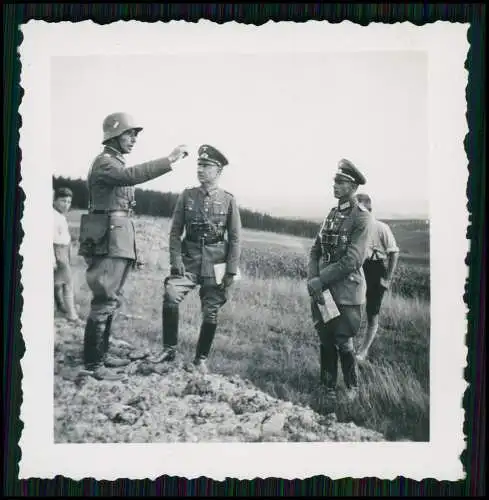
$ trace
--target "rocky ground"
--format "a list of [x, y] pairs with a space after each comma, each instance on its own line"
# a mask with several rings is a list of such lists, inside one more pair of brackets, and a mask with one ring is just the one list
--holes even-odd
[[236, 377], [226, 378], [217, 374], [202, 374], [192, 371], [180, 360], [170, 364], [153, 365], [144, 358], [149, 352], [114, 338], [110, 351], [120, 357], [135, 358], [124, 369], [124, 379], [116, 382], [100, 381], [84, 373], [81, 361], [83, 326], [74, 327], [61, 319], [55, 319], [54, 416], [54, 434], [56, 443], [128, 442], [133, 443], [162, 442], [260, 442], [282, 441], [301, 442], [328, 441], [384, 441], [383, 436], [377, 432], [359, 427], [352, 423], [340, 423], [332, 415], [322, 415], [310, 409], [274, 398], [256, 389], [249, 381]]

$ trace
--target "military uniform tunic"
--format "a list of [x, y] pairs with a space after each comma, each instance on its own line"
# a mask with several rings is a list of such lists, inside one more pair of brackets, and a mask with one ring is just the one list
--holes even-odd
[[169, 276], [165, 281], [164, 306], [176, 306], [188, 292], [201, 284], [200, 294], [204, 321], [216, 324], [218, 310], [227, 302], [227, 290], [216, 285], [214, 264], [225, 264], [226, 272], [233, 275], [237, 273], [240, 255], [240, 241], [241, 221], [238, 207], [234, 196], [221, 188], [214, 188], [207, 192], [203, 186], [183, 190], [178, 199], [174, 211], [170, 233], [170, 266], [178, 269], [182, 263], [185, 269], [185, 276]]
[[[310, 279], [319, 276], [324, 290], [329, 289], [341, 313], [339, 317], [331, 321], [327, 325], [331, 335], [333, 335], [339, 348], [352, 349], [351, 337], [355, 335], [359, 330], [361, 318], [361, 306], [365, 301], [366, 286], [362, 266], [367, 254], [368, 245], [372, 229], [372, 217], [365, 207], [352, 199], [333, 208], [326, 218], [311, 248], [308, 273]], [[320, 328], [322, 323], [321, 314], [315, 301], [313, 299], [311, 305], [313, 318], [316, 328]]]
[[88, 179], [90, 211], [111, 213], [110, 238], [107, 256], [124, 258], [136, 260], [137, 254], [134, 225], [130, 217], [114, 214], [118, 211], [131, 213], [135, 205], [135, 185], [151, 180], [172, 170], [169, 160], [165, 158], [146, 162], [132, 167], [125, 167], [125, 158], [113, 148], [106, 146], [103, 153], [97, 156], [90, 170]]
[[107, 214], [109, 222], [109, 226], [106, 232], [99, 230], [95, 231], [103, 242], [98, 246], [102, 248], [91, 253], [85, 249], [81, 234], [79, 253], [87, 259], [88, 265], [86, 277], [93, 294], [90, 318], [97, 321], [104, 321], [113, 314], [119, 305], [119, 297], [130, 269], [137, 259], [137, 252], [134, 223], [131, 218], [132, 210], [135, 206], [134, 185], [148, 181], [171, 171], [171, 164], [166, 157], [126, 168], [124, 157], [116, 150], [106, 145], [103, 152], [96, 157], [90, 169], [88, 177], [89, 201], [89, 212]]

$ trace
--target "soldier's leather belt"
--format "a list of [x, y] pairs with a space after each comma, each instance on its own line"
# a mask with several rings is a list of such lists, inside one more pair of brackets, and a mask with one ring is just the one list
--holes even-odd
[[206, 244], [214, 244], [225, 241], [224, 240], [224, 238], [213, 237], [205, 236], [200, 236], [189, 235], [186, 239], [192, 242], [197, 243], [201, 243], [202, 241]]
[[104, 214], [122, 217], [127, 217], [131, 216], [133, 212], [130, 210], [93, 210], [92, 213], [97, 214]]

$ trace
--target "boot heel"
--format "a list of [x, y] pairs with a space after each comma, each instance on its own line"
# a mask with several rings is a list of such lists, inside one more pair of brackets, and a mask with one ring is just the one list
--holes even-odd
[[179, 316], [179, 307], [165, 307], [164, 305], [162, 313], [162, 325], [163, 333], [162, 331], [163, 348], [170, 346], [177, 346], [178, 340]]
[[358, 379], [356, 367], [356, 359], [354, 353], [349, 351], [343, 352], [340, 351], [340, 361], [343, 374], [343, 378], [347, 389], [355, 388], [358, 384]]
[[84, 336], [84, 363], [86, 367], [97, 365], [101, 364], [104, 356], [103, 343], [104, 339], [105, 323], [95, 322], [93, 319], [89, 318], [86, 324]]
[[194, 360], [194, 366], [203, 366], [203, 369], [206, 370], [206, 361], [209, 355], [217, 327], [217, 325], [213, 323], [209, 323], [203, 322], [201, 326], [198, 342], [197, 341], [196, 354]]

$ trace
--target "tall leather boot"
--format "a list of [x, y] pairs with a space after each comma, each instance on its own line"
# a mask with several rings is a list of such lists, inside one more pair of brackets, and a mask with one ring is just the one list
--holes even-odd
[[113, 319], [113, 315], [109, 315], [107, 319], [105, 324], [104, 337], [103, 347], [104, 353], [104, 362], [105, 366], [110, 367], [122, 367], [126, 366], [130, 364], [130, 360], [126, 359], [122, 359], [109, 354], [109, 345], [111, 330]]
[[207, 371], [206, 361], [208, 357], [214, 338], [217, 327], [217, 324], [205, 322], [203, 322], [200, 329], [200, 333], [197, 344], [196, 353], [193, 364], [198, 367], [203, 371]]
[[325, 327], [322, 327], [319, 337], [321, 342], [320, 347], [320, 372], [321, 382], [325, 385], [327, 389], [336, 390], [338, 370], [338, 354], [336, 346], [332, 337], [327, 331]]
[[95, 321], [91, 318], [88, 318], [85, 329], [84, 340], [84, 362], [86, 369], [93, 370], [102, 364], [104, 353], [104, 339], [105, 323]]
[[179, 315], [179, 307], [167, 307], [163, 306], [162, 317], [162, 322], [163, 332], [162, 336], [163, 344], [163, 349], [160, 354], [149, 359], [150, 362], [155, 363], [169, 362], [174, 360], [176, 356], [176, 348], [178, 341]]
[[324, 413], [333, 414], [336, 410], [336, 391], [338, 371], [338, 354], [332, 333], [327, 331], [326, 325], [322, 325], [318, 330], [321, 343], [320, 346], [320, 372], [321, 382], [325, 388], [325, 392], [324, 396], [320, 398], [323, 402], [324, 406], [322, 405]]
[[358, 385], [358, 380], [356, 366], [356, 362], [355, 357], [353, 352], [349, 351], [340, 351], [340, 358], [343, 377], [347, 389], [356, 389]]
[[104, 356], [104, 340], [106, 324], [105, 322], [97, 322], [90, 318], [89, 318], [85, 327], [84, 344], [84, 361], [85, 367], [93, 372], [93, 376], [98, 379], [115, 380], [120, 380], [123, 376], [106, 369], [103, 364]]
[[323, 344], [320, 344], [320, 377], [321, 383], [329, 388], [335, 389], [337, 381], [337, 376], [335, 376], [337, 373], [337, 354], [331, 348], [329, 353], [328, 350]]
[[109, 346], [110, 336], [113, 318], [113, 315], [109, 315], [106, 321], [104, 333], [104, 344], [103, 342], [104, 348], [104, 354], [108, 354]]

